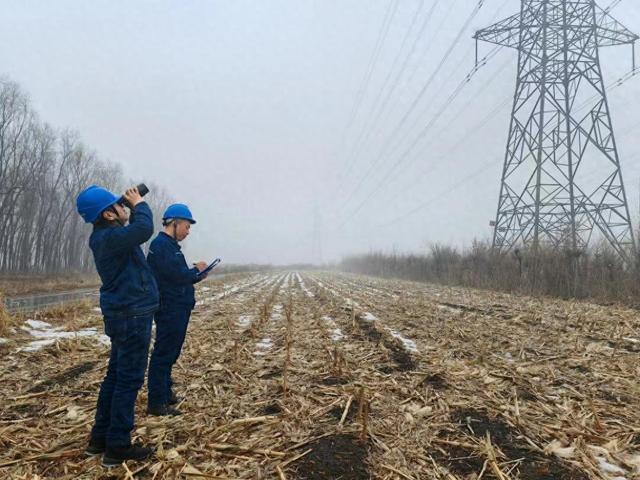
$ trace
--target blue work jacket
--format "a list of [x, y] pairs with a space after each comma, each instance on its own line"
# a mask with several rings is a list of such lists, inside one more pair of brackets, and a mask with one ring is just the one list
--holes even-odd
[[89, 240], [89, 244], [93, 254], [97, 270], [102, 282], [100, 290], [100, 306], [104, 316], [130, 316], [154, 313], [159, 307], [159, 293], [155, 279], [146, 261], [140, 245], [147, 241], [153, 234], [153, 220], [151, 211], [146, 202], [141, 202], [132, 210], [128, 225], [124, 226], [101, 224], [95, 225]]
[[184, 308], [193, 309], [195, 305], [195, 290], [193, 285], [200, 280], [197, 268], [189, 268], [179, 244], [175, 239], [161, 231], [150, 245], [147, 261], [152, 270], [158, 284], [160, 293], [160, 309], [165, 310], [170, 310], [174, 308]]

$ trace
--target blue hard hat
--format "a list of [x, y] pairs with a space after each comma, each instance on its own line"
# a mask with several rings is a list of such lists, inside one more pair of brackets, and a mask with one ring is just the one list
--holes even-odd
[[92, 185], [81, 191], [76, 200], [76, 204], [78, 212], [82, 217], [86, 223], [94, 223], [99, 217], [102, 212], [119, 201], [119, 197], [104, 188], [94, 185]]
[[162, 220], [166, 222], [167, 220], [174, 219], [183, 219], [188, 221], [192, 224], [195, 224], [196, 222], [192, 215], [192, 214], [187, 205], [183, 204], [176, 203], [169, 206], [164, 213]]

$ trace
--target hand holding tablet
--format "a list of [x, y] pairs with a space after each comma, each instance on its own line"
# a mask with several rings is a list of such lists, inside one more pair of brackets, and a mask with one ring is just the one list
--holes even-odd
[[198, 273], [198, 276], [206, 275], [207, 274], [216, 266], [221, 262], [221, 259], [220, 258], [216, 258], [212, 263], [208, 265], [205, 269]]

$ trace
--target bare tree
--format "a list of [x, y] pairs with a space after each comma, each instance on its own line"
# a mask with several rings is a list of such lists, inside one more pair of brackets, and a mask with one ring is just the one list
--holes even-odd
[[[75, 210], [75, 200], [79, 192], [90, 184], [99, 184], [115, 192], [124, 191], [125, 180], [121, 166], [117, 163], [99, 160], [95, 152], [84, 145], [76, 133], [66, 130], [57, 132], [49, 125], [41, 121], [31, 107], [28, 98], [16, 84], [5, 79], [0, 79], [0, 273], [15, 272], [56, 273], [74, 271], [89, 271], [94, 267], [87, 244], [91, 228], [85, 225]], [[160, 223], [159, 213], [172, 201], [167, 191], [155, 185], [150, 185], [153, 194], [148, 197], [156, 216], [157, 227]]]

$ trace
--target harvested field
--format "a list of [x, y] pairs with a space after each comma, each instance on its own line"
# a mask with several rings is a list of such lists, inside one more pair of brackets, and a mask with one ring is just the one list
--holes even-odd
[[[90, 308], [74, 313], [73, 318], [46, 317], [49, 328], [36, 322], [14, 329], [0, 349], [0, 477], [16, 479], [206, 478], [223, 479], [490, 479], [563, 480], [640, 478], [639, 313], [630, 309], [584, 303], [529, 298], [464, 289], [330, 273], [282, 272], [241, 275], [202, 285], [183, 354], [174, 374], [181, 396], [183, 417], [164, 419], [145, 416], [146, 391], [140, 393], [135, 438], [156, 446], [157, 456], [145, 463], [133, 463], [109, 471], [82, 455], [90, 427], [98, 388], [107, 360], [108, 348], [101, 339], [101, 316]], [[30, 348], [35, 333], [55, 331], [66, 334], [38, 348]]]

